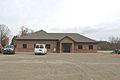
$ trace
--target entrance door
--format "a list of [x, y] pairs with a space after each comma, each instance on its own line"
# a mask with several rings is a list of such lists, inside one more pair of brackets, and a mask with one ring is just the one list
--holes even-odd
[[63, 52], [66, 53], [70, 53], [71, 51], [71, 49], [72, 43], [63, 43], [62, 46]]

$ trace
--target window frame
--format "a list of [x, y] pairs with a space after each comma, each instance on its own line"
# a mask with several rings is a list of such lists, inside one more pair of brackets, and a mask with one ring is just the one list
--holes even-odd
[[78, 49], [83, 49], [83, 45], [78, 45]]
[[93, 50], [94, 48], [94, 46], [93, 45], [89, 45], [89, 50]]
[[27, 48], [27, 44], [23, 44], [22, 46], [23, 48]]
[[46, 44], [46, 48], [49, 49], [51, 49], [51, 45], [50, 44]]

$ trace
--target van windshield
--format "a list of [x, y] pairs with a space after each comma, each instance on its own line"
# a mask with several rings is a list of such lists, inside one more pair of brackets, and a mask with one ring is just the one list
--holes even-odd
[[40, 45], [40, 48], [43, 48], [43, 45]]
[[12, 45], [9, 45], [5, 46], [5, 48], [14, 48], [14, 46]]
[[44, 48], [44, 46], [42, 45], [36, 45], [35, 49], [36, 48]]
[[39, 45], [36, 45], [36, 48], [39, 48]]

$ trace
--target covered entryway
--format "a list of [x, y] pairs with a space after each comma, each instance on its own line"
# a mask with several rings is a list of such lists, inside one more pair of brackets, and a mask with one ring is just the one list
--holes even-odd
[[72, 43], [62, 43], [62, 52], [65, 53], [70, 53], [71, 51]]

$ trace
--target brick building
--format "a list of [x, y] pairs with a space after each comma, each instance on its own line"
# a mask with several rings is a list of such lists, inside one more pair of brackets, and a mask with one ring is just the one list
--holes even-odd
[[78, 53], [97, 52], [97, 42], [94, 40], [86, 37], [77, 33], [48, 33], [42, 30], [29, 34], [25, 35], [21, 37], [16, 38], [16, 41], [15, 39], [14, 43], [16, 46], [16, 52], [32, 52], [34, 51], [34, 47], [36, 43], [45, 44], [46, 44], [46, 47], [48, 51], [48, 53], [54, 53], [52, 52], [59, 53]]

